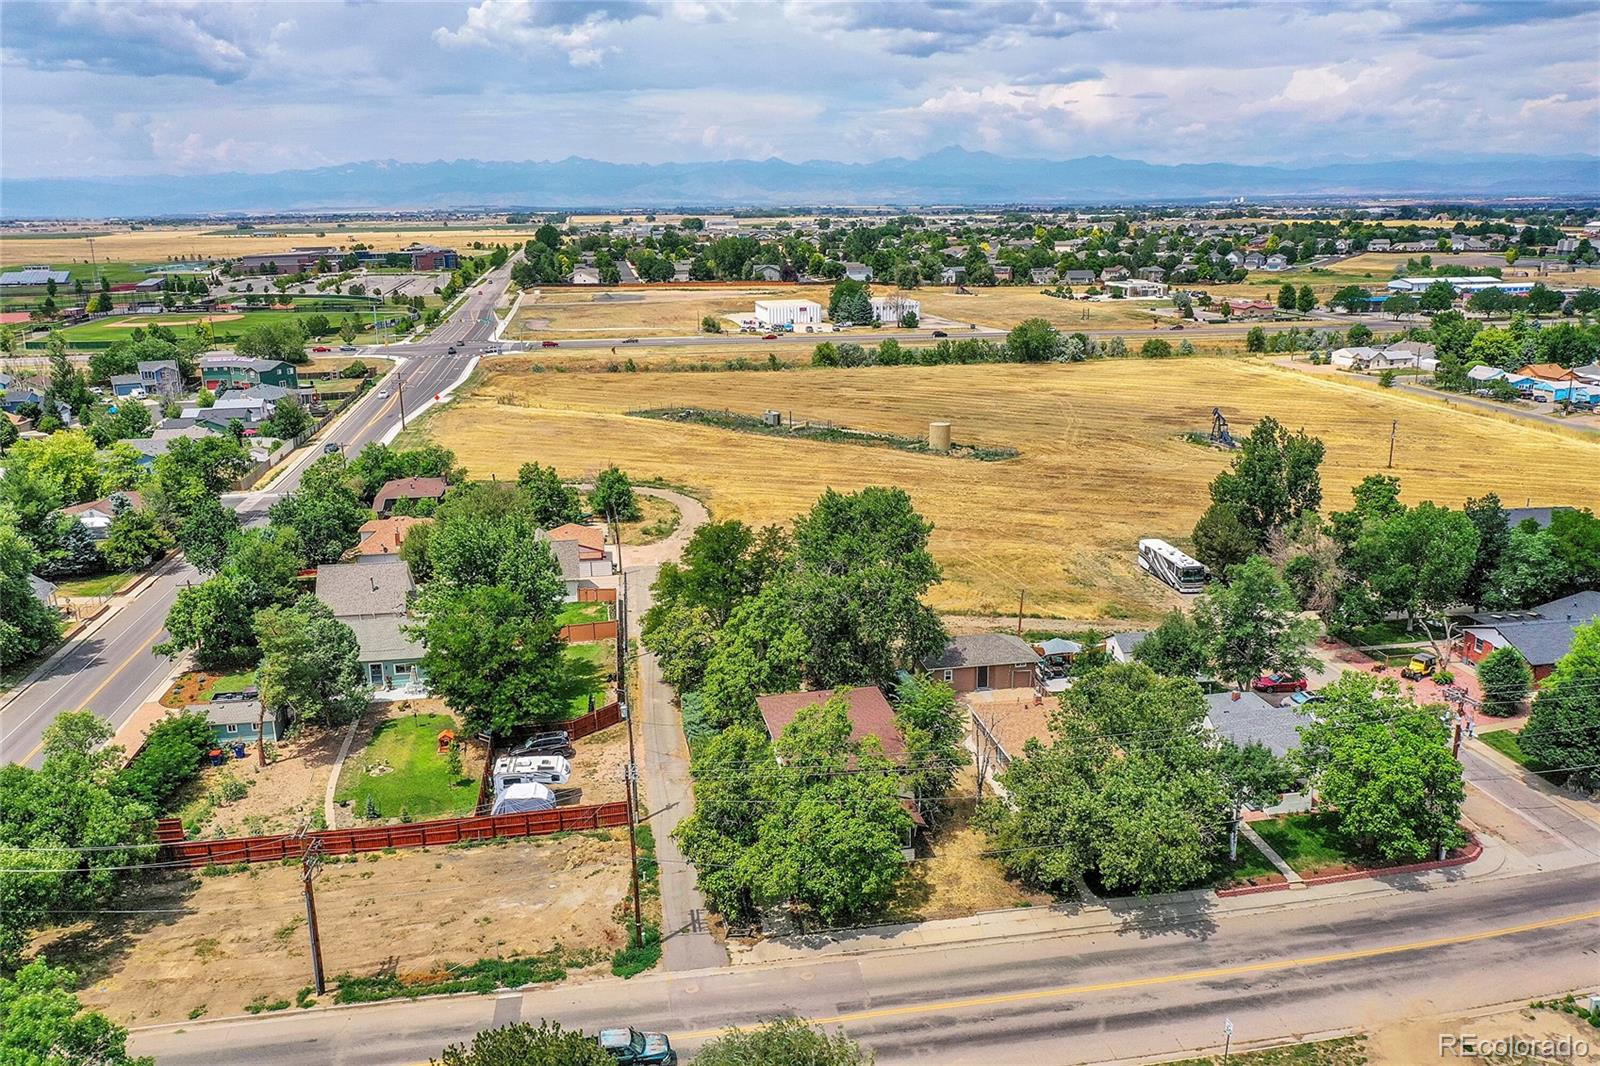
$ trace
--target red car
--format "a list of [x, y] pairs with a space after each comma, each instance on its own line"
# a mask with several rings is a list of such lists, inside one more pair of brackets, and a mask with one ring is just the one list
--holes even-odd
[[1259, 692], [1276, 693], [1288, 693], [1305, 691], [1308, 685], [1307, 679], [1284, 674], [1274, 673], [1258, 677], [1253, 684], [1253, 688]]
[[331, 348], [327, 346], [315, 346], [312, 350], [313, 352], [322, 353], [330, 352]]
[[546, 340], [542, 342], [542, 347], [547, 348], [553, 348], [559, 346], [558, 342], [551, 340]]
[[770, 333], [765, 335], [762, 339], [767, 340], [772, 340], [777, 339], [777, 335]]

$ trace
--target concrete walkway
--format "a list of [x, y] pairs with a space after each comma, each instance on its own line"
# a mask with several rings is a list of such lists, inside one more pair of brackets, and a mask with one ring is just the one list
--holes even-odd
[[1240, 834], [1258, 849], [1286, 879], [1292, 889], [1303, 889], [1305, 885], [1303, 879], [1259, 834], [1250, 824], [1240, 820]]

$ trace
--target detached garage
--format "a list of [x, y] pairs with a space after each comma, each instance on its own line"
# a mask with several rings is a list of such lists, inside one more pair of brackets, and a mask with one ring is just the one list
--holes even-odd
[[942, 654], [925, 662], [924, 667], [930, 675], [951, 685], [958, 693], [993, 689], [1032, 688], [1036, 686], [1036, 669], [1040, 659], [1033, 648], [1019, 637], [1008, 634], [978, 634], [953, 637]]

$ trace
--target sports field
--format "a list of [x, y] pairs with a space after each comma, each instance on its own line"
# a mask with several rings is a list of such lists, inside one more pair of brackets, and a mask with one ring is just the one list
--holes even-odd
[[[280, 310], [262, 310], [246, 312], [221, 312], [214, 314], [181, 311], [168, 314], [137, 314], [101, 319], [65, 328], [61, 331], [69, 343], [114, 341], [127, 338], [133, 329], [161, 325], [169, 327], [182, 333], [191, 330], [199, 322], [212, 322], [218, 342], [237, 338], [246, 328], [284, 321], [301, 322], [308, 316], [307, 312]], [[342, 322], [349, 310], [335, 310], [322, 312], [336, 325]], [[370, 328], [370, 313], [359, 316]]]
[[[1569, 434], [1446, 407], [1434, 401], [1307, 376], [1245, 359], [1125, 360], [1029, 367], [1002, 365], [726, 373], [528, 373], [526, 360], [485, 360], [483, 385], [438, 413], [427, 429], [477, 475], [513, 476], [523, 461], [553, 462], [564, 476], [582, 476], [615, 461], [636, 476], [663, 478], [701, 492], [716, 515], [760, 523], [787, 520], [829, 486], [845, 491], [873, 483], [900, 485], [937, 526], [932, 546], [946, 573], [935, 599], [946, 610], [991, 615], [1015, 610], [1019, 590], [1026, 589], [1028, 611], [1071, 618], [1150, 620], [1177, 600], [1134, 567], [1134, 545], [1144, 535], [1184, 542], [1206, 503], [1206, 484], [1228, 462], [1224, 453], [1186, 442], [1181, 434], [1209, 429], [1211, 407], [1219, 405], [1240, 433], [1266, 414], [1323, 438], [1329, 450], [1322, 475], [1329, 509], [1344, 507], [1350, 487], [1369, 473], [1384, 471], [1391, 423], [1399, 423], [1394, 469], [1409, 501], [1432, 499], [1458, 506], [1468, 496], [1496, 490], [1508, 505], [1559, 503], [1600, 506], [1600, 445]], [[769, 408], [861, 429], [921, 436], [931, 420], [952, 420], [958, 441], [1019, 449], [1018, 459], [989, 463], [857, 446], [778, 438], [629, 417], [627, 410], [676, 406], [729, 409], [754, 416]]]

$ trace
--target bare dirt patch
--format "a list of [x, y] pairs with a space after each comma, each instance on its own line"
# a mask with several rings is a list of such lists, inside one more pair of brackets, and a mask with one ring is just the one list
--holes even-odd
[[[331, 729], [305, 733], [269, 747], [269, 761], [265, 767], [259, 766], [254, 745], [246, 746], [244, 759], [228, 757], [220, 767], [206, 767], [186, 792], [187, 799], [179, 813], [191, 836], [242, 836], [294, 831], [303, 824], [313, 824], [321, 817], [324, 789], [345, 730]], [[241, 784], [245, 791], [237, 796]]]
[[[593, 948], [609, 959], [626, 935], [611, 913], [627, 891], [629, 862], [624, 830], [365, 857], [325, 865], [317, 883], [317, 901], [324, 956], [330, 975], [415, 974], [486, 958], [538, 953], [559, 945], [570, 952]], [[123, 1023], [145, 1024], [240, 1013], [256, 998], [291, 1001], [311, 979], [298, 864], [262, 866], [222, 876], [173, 877], [125, 890], [113, 907], [155, 912], [130, 917], [126, 924], [80, 925], [55, 931], [41, 947], [54, 963], [71, 965], [85, 976], [83, 1002]]]
[[571, 758], [573, 783], [581, 788], [581, 804], [596, 804], [625, 800], [624, 770], [628, 762], [628, 747], [627, 728], [624, 722], [574, 742], [575, 755]]
[[228, 321], [244, 318], [243, 313], [218, 313], [214, 314], [191, 316], [152, 316], [148, 319], [142, 319], [137, 317], [103, 323], [109, 328], [128, 329], [142, 328], [153, 323], [169, 327], [194, 325], [204, 322]]

